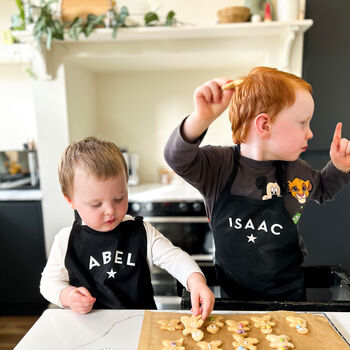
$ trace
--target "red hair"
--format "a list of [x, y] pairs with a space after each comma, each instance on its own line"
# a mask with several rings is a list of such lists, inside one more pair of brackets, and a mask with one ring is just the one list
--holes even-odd
[[262, 113], [267, 113], [273, 122], [277, 114], [294, 103], [296, 98], [296, 89], [302, 89], [312, 93], [312, 86], [302, 79], [292, 74], [268, 67], [256, 67], [249, 72], [248, 76], [243, 79], [242, 83], [237, 86], [231, 100], [229, 108], [229, 116], [231, 125], [233, 140], [236, 145], [244, 142], [251, 122], [256, 116]]

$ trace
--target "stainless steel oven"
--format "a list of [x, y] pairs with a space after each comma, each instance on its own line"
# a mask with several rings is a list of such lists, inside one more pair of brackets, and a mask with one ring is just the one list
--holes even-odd
[[[191, 255], [199, 265], [205, 264], [209, 262], [213, 262], [214, 249], [213, 236], [210, 229], [203, 202], [199, 194], [194, 195], [196, 196], [181, 195], [181, 189], [179, 189], [173, 197], [168, 191], [166, 196], [164, 196], [164, 190], [162, 194], [150, 193], [144, 196], [129, 195], [129, 207], [128, 214], [135, 216], [142, 216], [144, 220], [150, 223], [165, 236], [172, 241], [174, 245], [178, 246]], [[158, 267], [156, 267], [151, 271], [152, 277], [152, 282], [155, 293], [156, 304], [159, 309], [180, 309], [181, 298], [177, 294], [177, 283], [175, 279], [166, 272]]]

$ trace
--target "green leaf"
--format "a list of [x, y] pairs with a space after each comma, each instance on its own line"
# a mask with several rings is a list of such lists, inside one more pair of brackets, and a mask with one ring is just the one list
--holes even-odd
[[28, 67], [27, 69], [26, 67], [26, 71], [31, 78], [36, 79], [37, 79], [37, 78], [36, 74], [32, 71], [33, 70]]
[[25, 16], [23, 4], [22, 0], [16, 0], [16, 3], [18, 8], [20, 12], [20, 15], [19, 15], [22, 21], [23, 25], [25, 25]]
[[52, 31], [50, 27], [48, 27], [47, 30], [46, 46], [46, 47], [49, 52], [51, 48], [52, 38]]
[[147, 12], [144, 17], [145, 22], [146, 26], [150, 25], [154, 25], [155, 24], [151, 22], [155, 22], [160, 20], [159, 19], [158, 15], [154, 12]]
[[24, 30], [25, 28], [24, 22], [23, 21], [20, 15], [21, 14], [15, 14], [11, 16], [11, 29], [14, 30]]
[[52, 23], [53, 37], [56, 39], [60, 40], [64, 40], [64, 33], [63, 26], [61, 22], [57, 20], [54, 20]]
[[165, 26], [172, 26], [174, 25], [176, 21], [175, 16], [175, 12], [173, 11], [169, 11], [166, 18]]
[[120, 18], [121, 24], [121, 25], [125, 26], [125, 19], [129, 16], [129, 12], [126, 6], [123, 6], [120, 11], [119, 20]]
[[117, 31], [118, 27], [116, 25], [113, 29], [113, 31], [112, 35], [115, 40], [117, 33]]

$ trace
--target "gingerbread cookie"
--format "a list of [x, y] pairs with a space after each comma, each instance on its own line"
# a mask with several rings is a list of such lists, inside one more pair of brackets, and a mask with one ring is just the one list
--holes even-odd
[[213, 317], [215, 316], [210, 316], [209, 315], [208, 320], [210, 323], [208, 327], [207, 326], [207, 331], [212, 334], [215, 334], [219, 332], [220, 328], [224, 326], [224, 324], [221, 320], [224, 318], [219, 316]]
[[306, 321], [304, 319], [300, 317], [288, 316], [287, 318], [286, 316], [286, 321], [289, 322], [289, 326], [293, 328], [296, 328], [298, 333], [305, 335], [306, 334], [309, 332]]
[[267, 315], [260, 318], [261, 317], [251, 317], [251, 319], [254, 323], [254, 325], [256, 328], [260, 328], [262, 333], [267, 334], [273, 333], [272, 332], [272, 326], [273, 328], [276, 324], [275, 322], [271, 321], [271, 316]]
[[232, 320], [226, 320], [227, 328], [228, 331], [231, 331], [235, 333], [240, 334], [245, 337], [248, 336], [248, 331], [250, 331], [250, 327], [248, 327], [249, 323], [249, 321], [237, 321], [239, 322]]
[[255, 350], [258, 348], [254, 345], [256, 344], [260, 343], [259, 342], [257, 338], [246, 338], [241, 335], [237, 334], [233, 334], [233, 337], [235, 340], [232, 344], [235, 349], [238, 350]]
[[220, 350], [222, 350], [222, 349], [218, 347], [221, 346], [222, 342], [223, 341], [218, 340], [216, 341], [212, 341], [209, 343], [205, 341], [200, 341], [195, 344], [200, 347], [202, 349]]
[[196, 316], [192, 315], [191, 317], [187, 316], [183, 316], [180, 318], [185, 328], [183, 331], [184, 336], [191, 334], [192, 337], [196, 342], [202, 340], [204, 336], [204, 334], [199, 328], [203, 325], [204, 321], [201, 319], [201, 315]]
[[294, 344], [293, 344], [289, 342], [290, 338], [289, 336], [283, 335], [278, 335], [268, 334], [266, 337], [266, 338], [270, 343], [269, 347], [276, 348], [279, 350], [286, 350], [289, 348], [294, 348]]
[[163, 347], [162, 350], [176, 349], [177, 350], [185, 350], [185, 348], [183, 345], [184, 340], [185, 339], [181, 338], [176, 341], [170, 340], [164, 340], [162, 343]]
[[163, 330], [171, 331], [180, 330], [184, 328], [179, 319], [173, 319], [169, 320], [158, 320], [157, 323], [161, 326], [159, 327]]

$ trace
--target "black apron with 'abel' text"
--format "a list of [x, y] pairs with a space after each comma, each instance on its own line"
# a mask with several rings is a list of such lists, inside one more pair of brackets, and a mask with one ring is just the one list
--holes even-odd
[[[215, 244], [215, 263], [218, 281], [222, 291], [222, 295], [227, 297], [244, 300], [300, 300], [304, 291], [304, 277], [300, 267], [302, 260], [302, 255], [299, 245], [298, 233], [294, 224], [284, 205], [283, 197], [275, 196], [268, 200], [258, 200], [231, 194], [231, 187], [236, 177], [240, 155], [239, 145], [233, 148], [234, 154], [234, 164], [232, 172], [214, 206], [211, 223]], [[276, 162], [276, 176], [280, 187], [284, 188], [284, 176], [280, 162]]]
[[156, 309], [149, 267], [147, 261], [147, 237], [142, 218], [138, 218], [121, 222], [114, 230], [107, 232], [99, 232], [81, 224], [81, 220], [77, 214], [73, 225], [68, 243], [65, 261], [65, 265], [68, 271], [70, 284], [74, 286], [87, 288], [92, 296], [97, 298], [93, 308], [118, 309]]

